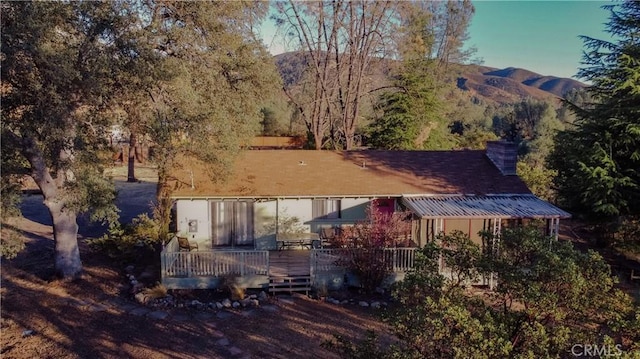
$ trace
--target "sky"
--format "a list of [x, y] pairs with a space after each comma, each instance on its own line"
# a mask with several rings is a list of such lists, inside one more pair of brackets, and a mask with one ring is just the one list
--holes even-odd
[[579, 35], [583, 35], [611, 41], [610, 35], [604, 32], [609, 13], [600, 6], [612, 2], [592, 1], [473, 1], [476, 11], [469, 30], [470, 38], [467, 44], [476, 47], [478, 51], [475, 56], [484, 60], [484, 65], [497, 68], [514, 67], [523, 68], [544, 75], [573, 78], [579, 69], [584, 47]]
[[[483, 59], [483, 65], [498, 68], [514, 67], [523, 68], [544, 75], [574, 78], [580, 66], [583, 48], [583, 43], [579, 36], [584, 35], [606, 40], [612, 39], [604, 32], [609, 13], [600, 7], [611, 2], [597, 1], [490, 1], [473, 1], [476, 11], [469, 29], [470, 38], [465, 45], [477, 47], [477, 52], [473, 57]], [[274, 55], [285, 51], [281, 41], [273, 35], [276, 33], [271, 20], [266, 20], [262, 28], [263, 39]]]

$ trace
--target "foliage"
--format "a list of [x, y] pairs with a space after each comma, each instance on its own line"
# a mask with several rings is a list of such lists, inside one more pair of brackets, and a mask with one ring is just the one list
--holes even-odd
[[232, 300], [241, 300], [245, 298], [245, 288], [239, 285], [240, 275], [235, 273], [228, 273], [220, 277], [221, 283], [221, 288], [224, 288], [229, 294]]
[[[385, 316], [399, 342], [383, 354], [393, 357], [412, 358], [436, 357], [441, 358], [506, 358], [565, 357], [574, 344], [609, 345], [614, 351], [617, 344], [626, 355], [636, 349], [640, 332], [633, 329], [638, 328], [638, 313], [628, 295], [617, 289], [609, 268], [600, 255], [590, 251], [585, 253], [574, 250], [569, 242], [558, 242], [542, 234], [538, 228], [531, 226], [503, 230], [499, 238], [500, 250], [482, 252], [478, 246], [464, 238], [464, 234], [454, 233], [441, 237], [444, 247], [431, 243], [420, 250], [416, 266], [393, 291], [399, 306]], [[482, 295], [463, 288], [464, 280], [448, 280], [437, 272], [441, 258], [458, 273], [470, 273], [473, 267], [486, 275], [490, 270], [498, 273], [499, 281], [495, 291]], [[365, 348], [356, 345], [342, 344], [342, 348], [350, 348], [349, 357], [358, 357], [358, 352], [376, 350], [380, 343], [370, 340]], [[492, 241], [491, 236], [485, 233], [485, 240]]]
[[567, 206], [601, 220], [613, 219], [617, 216], [640, 213], [640, 122], [638, 114], [640, 107], [640, 65], [640, 46], [637, 34], [640, 28], [640, 4], [636, 1], [626, 1], [603, 7], [612, 13], [606, 29], [614, 38], [615, 43], [582, 36], [586, 49], [583, 58], [583, 66], [577, 75], [593, 84], [586, 89], [594, 101], [583, 106], [565, 101], [576, 115], [575, 126], [560, 133], [556, 140], [556, 147], [550, 158], [550, 166], [559, 172], [554, 181], [557, 187], [560, 200]]
[[299, 218], [300, 217], [289, 215], [286, 209], [279, 212], [276, 224], [276, 217], [268, 215], [264, 217], [266, 222], [261, 226], [256, 229], [256, 234], [258, 237], [266, 235], [281, 234], [293, 234], [302, 233], [306, 231]]
[[261, 134], [264, 136], [276, 136], [281, 135], [282, 131], [278, 123], [273, 110], [269, 108], [263, 107], [260, 111], [262, 115], [262, 121], [259, 123], [262, 125], [262, 129]]
[[409, 114], [410, 106], [410, 99], [406, 94], [399, 92], [382, 94], [377, 105], [377, 109], [381, 111], [382, 115], [378, 117], [369, 125], [367, 137], [368, 137], [368, 144], [374, 148], [382, 148], [391, 150], [416, 149], [415, 141], [418, 137], [421, 125], [414, 117]]
[[141, 214], [132, 220], [131, 224], [122, 225], [117, 222], [109, 227], [108, 233], [96, 239], [87, 239], [86, 241], [92, 249], [106, 253], [110, 257], [125, 262], [135, 260], [141, 248], [145, 248], [154, 250], [161, 241], [158, 235], [158, 222], [148, 217], [147, 214]]
[[547, 168], [546, 160], [553, 149], [555, 135], [564, 128], [564, 124], [559, 120], [551, 102], [531, 99], [526, 99], [504, 108], [493, 117], [493, 129], [501, 137], [517, 143], [519, 148], [519, 159], [517, 167], [518, 174], [534, 194], [546, 200], [553, 200], [556, 195], [551, 181], [556, 174], [555, 170]]
[[333, 241], [333, 245], [337, 247], [351, 249], [348, 255], [343, 258], [341, 264], [358, 277], [364, 290], [370, 293], [382, 283], [384, 279], [390, 272], [392, 267], [385, 255], [384, 249], [409, 244], [403, 239], [410, 230], [409, 213], [397, 212], [390, 214], [380, 212], [372, 203], [367, 209], [367, 219], [359, 222], [352, 226], [344, 227]]
[[259, 132], [261, 103], [280, 86], [273, 62], [263, 45], [255, 38], [252, 24], [265, 14], [264, 3], [226, 2], [212, 3], [170, 2], [144, 2], [136, 24], [137, 32], [132, 35], [133, 44], [139, 47], [139, 53], [145, 55], [138, 61], [145, 61], [146, 70], [138, 74], [147, 94], [146, 102], [150, 109], [148, 118], [144, 123], [143, 130], [155, 144], [155, 155], [159, 178], [157, 191], [158, 205], [156, 213], [161, 237], [168, 238], [172, 202], [170, 198], [175, 185], [172, 175], [185, 169], [185, 157], [199, 159], [206, 167], [212, 181], [222, 180], [227, 176], [237, 155], [249, 138]]
[[147, 300], [151, 300], [163, 298], [167, 297], [168, 293], [168, 289], [163, 285], [161, 283], [157, 283], [154, 287], [148, 288], [143, 289], [142, 292], [146, 299]]
[[[615, 287], [616, 281], [611, 275], [610, 268], [599, 254], [591, 251], [584, 253], [573, 249], [570, 243], [555, 241], [550, 237], [543, 236], [535, 226], [503, 230], [500, 239], [500, 253], [493, 260], [493, 267], [500, 277], [500, 282], [495, 291], [495, 300], [502, 309], [502, 315], [508, 316], [511, 321], [511, 340], [516, 354], [541, 356], [560, 355], [576, 343], [602, 343], [603, 335], [611, 335], [612, 326], [631, 312], [632, 304], [628, 296]], [[540, 347], [539, 343], [547, 343], [545, 347]]]
[[21, 183], [13, 178], [7, 176], [0, 179], [0, 217], [3, 221], [10, 217], [13, 217], [21, 215], [19, 204], [21, 200]]
[[640, 252], [640, 216], [626, 216], [621, 218], [621, 222], [614, 234], [614, 241], [612, 244], [617, 248], [623, 251], [628, 251], [639, 254]]
[[16, 257], [25, 247], [24, 239], [22, 234], [12, 228], [7, 228], [6, 223], [3, 223], [3, 232], [0, 238], [0, 257], [7, 259], [12, 259]]
[[553, 179], [557, 174], [556, 170], [546, 168], [544, 165], [540, 166], [534, 166], [530, 164], [530, 158], [525, 156], [526, 158], [517, 162], [517, 174], [525, 183], [532, 193], [541, 198], [548, 201], [553, 201], [555, 198], [555, 192], [553, 186]]
[[0, 217], [4, 223], [10, 217], [15, 217], [21, 215], [19, 204], [21, 200], [22, 188], [24, 178], [28, 175], [26, 171], [27, 166], [25, 159], [17, 155], [15, 151], [10, 149], [7, 145], [10, 141], [8, 135], [5, 131], [5, 120], [0, 123], [2, 129], [0, 141], [3, 145], [2, 151], [0, 151], [0, 167], [2, 171], [2, 175], [0, 179]]
[[466, 32], [474, 9], [470, 2], [454, 2], [404, 3], [402, 15], [403, 24], [400, 29], [401, 34], [398, 46], [402, 64], [395, 75], [394, 87], [396, 91], [387, 91], [380, 96], [375, 108], [379, 114], [369, 126], [370, 145], [376, 148], [393, 149], [450, 149], [456, 146], [455, 139], [449, 128], [450, 122], [444, 115], [446, 102], [442, 100], [448, 89], [453, 66], [450, 62], [454, 58], [458, 61], [464, 61], [470, 54], [462, 51], [462, 44], [467, 36]]
[[434, 242], [429, 242], [417, 251], [413, 266], [403, 281], [394, 284], [393, 292], [394, 296], [403, 307], [413, 307], [419, 304], [426, 297], [432, 297], [436, 298], [442, 295], [442, 289], [446, 281], [443, 275], [439, 275], [441, 247]]
[[3, 192], [10, 187], [6, 185], [26, 174], [30, 175], [42, 191], [45, 204], [52, 215], [55, 246], [54, 266], [57, 274], [64, 278], [76, 278], [82, 269], [77, 242], [77, 215], [88, 210], [94, 219], [114, 220], [116, 207], [109, 202], [114, 189], [104, 178], [99, 164], [101, 159], [98, 154], [106, 145], [106, 134], [111, 120], [107, 113], [113, 93], [114, 78], [110, 75], [120, 64], [115, 56], [122, 23], [116, 17], [118, 3], [100, 2], [65, 2], [51, 3], [29, 2], [3, 2], [2, 7], [2, 103], [2, 164]]
[[[278, 216], [277, 231], [279, 233], [293, 234], [298, 233], [303, 233], [305, 230], [299, 218], [295, 216], [288, 215], [286, 211], [282, 211]], [[276, 233], [276, 228], [268, 228], [272, 231], [269, 233]]]
[[377, 54], [382, 54], [393, 33], [398, 4], [394, 2], [338, 2], [316, 1], [311, 2], [279, 1], [276, 4], [276, 24], [290, 43], [295, 43], [303, 54], [306, 73], [301, 84], [295, 88], [289, 87], [284, 88], [287, 96], [296, 107], [307, 128], [307, 132], [313, 139], [314, 149], [321, 150], [325, 144], [325, 136], [328, 136], [333, 148], [339, 147], [349, 150], [353, 148], [356, 142], [355, 133], [361, 116], [362, 106], [370, 90], [371, 69], [375, 66]]
[[493, 132], [480, 127], [469, 126], [465, 125], [465, 129], [456, 140], [457, 148], [466, 149], [485, 149], [487, 142], [492, 141], [499, 140], [498, 136], [496, 136]]
[[321, 345], [322, 347], [338, 354], [341, 358], [350, 359], [367, 359], [374, 358], [378, 359], [392, 358], [388, 349], [386, 350], [378, 347], [377, 342], [378, 338], [375, 332], [371, 330], [367, 330], [364, 338], [355, 342], [341, 335], [334, 335], [334, 339], [325, 341]]
[[479, 247], [463, 232], [456, 230], [448, 234], [440, 233], [437, 238], [441, 246], [441, 253], [443, 263], [450, 272], [451, 285], [457, 287], [466, 283], [471, 283], [476, 281], [479, 277], [478, 267], [482, 253]]

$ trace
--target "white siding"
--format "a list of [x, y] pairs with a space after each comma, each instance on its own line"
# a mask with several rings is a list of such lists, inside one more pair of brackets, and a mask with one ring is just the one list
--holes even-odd
[[297, 217], [299, 220], [305, 232], [310, 232], [311, 230], [309, 223], [312, 219], [312, 199], [283, 199], [279, 200], [278, 207], [278, 211], [280, 216], [285, 215], [291, 217]]
[[276, 207], [276, 200], [260, 202], [254, 203], [254, 222], [255, 220], [254, 228], [256, 241], [271, 236], [275, 236]]
[[[297, 217], [304, 232], [318, 232], [321, 227], [345, 224], [351, 224], [366, 217], [366, 209], [370, 201], [366, 198], [341, 198], [341, 218], [332, 220], [315, 220], [312, 216], [312, 199], [285, 199], [254, 202], [254, 228], [256, 240], [267, 240], [274, 236], [276, 216]], [[176, 204], [177, 233], [187, 233], [190, 239], [200, 240], [211, 240], [210, 205], [210, 200], [197, 200], [179, 199]], [[197, 223], [197, 232], [189, 232], [188, 222], [194, 219]]]
[[[190, 239], [210, 239], [210, 224], [209, 205], [207, 200], [178, 200], [176, 204], [176, 211], [177, 233], [186, 233]], [[189, 232], [189, 221], [195, 220], [197, 224], [197, 232]]]
[[342, 199], [341, 208], [341, 218], [345, 221], [362, 220], [366, 218], [366, 209], [370, 202], [370, 200], [366, 198], [346, 198]]

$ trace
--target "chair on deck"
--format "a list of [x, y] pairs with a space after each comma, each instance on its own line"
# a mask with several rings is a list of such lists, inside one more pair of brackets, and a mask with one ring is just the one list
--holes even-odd
[[319, 235], [321, 247], [323, 246], [330, 245], [337, 235], [337, 228], [333, 227], [328, 227], [330, 228], [322, 228]]
[[193, 249], [198, 250], [198, 244], [194, 242], [193, 243], [189, 242], [189, 241], [187, 237], [182, 237], [178, 236], [177, 239], [178, 239], [179, 249], [181, 251], [192, 251]]

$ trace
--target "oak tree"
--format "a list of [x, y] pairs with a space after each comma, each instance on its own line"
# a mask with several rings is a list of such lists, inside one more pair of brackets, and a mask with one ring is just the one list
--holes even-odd
[[[1, 6], [2, 16], [2, 111], [3, 181], [15, 179], [24, 174], [31, 176], [42, 192], [44, 203], [51, 214], [55, 244], [55, 272], [63, 278], [75, 278], [81, 274], [82, 268], [77, 241], [78, 225], [76, 219], [81, 212], [92, 212], [94, 219], [115, 219], [115, 209], [112, 203], [115, 195], [111, 183], [102, 176], [101, 155], [110, 121], [106, 114], [113, 84], [111, 74], [113, 68], [119, 66], [115, 41], [120, 34], [120, 27], [126, 19], [115, 17], [114, 3], [62, 2], [49, 3], [33, 2], [3, 2]], [[4, 167], [8, 160], [13, 166]]]

